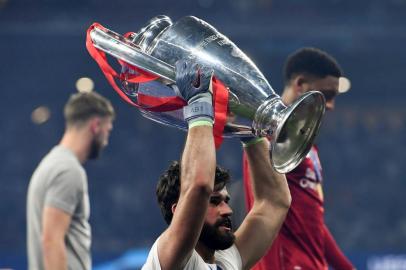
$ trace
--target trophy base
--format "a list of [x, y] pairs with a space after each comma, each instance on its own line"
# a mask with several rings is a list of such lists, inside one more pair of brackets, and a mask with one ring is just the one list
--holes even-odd
[[290, 106], [280, 113], [281, 117], [279, 120], [276, 131], [272, 134], [271, 147], [271, 158], [274, 168], [280, 173], [285, 173], [289, 172], [302, 162], [310, 150], [315, 138], [318, 133], [323, 115], [325, 111], [325, 100], [323, 95], [319, 92], [315, 91], [311, 91], [302, 96]]

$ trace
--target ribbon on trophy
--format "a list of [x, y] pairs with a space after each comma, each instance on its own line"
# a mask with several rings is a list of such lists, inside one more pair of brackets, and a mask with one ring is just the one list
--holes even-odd
[[[114, 70], [108, 62], [106, 53], [95, 47], [90, 36], [90, 31], [96, 27], [103, 30], [107, 30], [103, 26], [98, 23], [93, 23], [87, 31], [86, 43], [86, 47], [89, 53], [99, 66], [108, 81], [113, 88], [122, 99], [131, 105], [144, 110], [155, 112], [165, 112], [179, 109], [187, 104], [182, 98], [177, 96], [161, 97], [150, 95], [143, 93], [138, 93], [136, 102], [129, 98], [117, 85], [116, 80], [122, 79], [123, 74], [120, 74]], [[223, 132], [226, 122], [228, 107], [228, 91], [223, 83], [213, 76], [213, 82], [214, 120], [213, 132], [215, 141], [216, 149], [221, 146], [223, 139]], [[137, 72], [135, 74], [127, 74], [126, 80], [131, 83], [146, 83], [158, 79], [159, 76], [150, 73], [137, 67], [127, 63], [117, 58], [119, 64], [123, 67], [124, 65]], [[132, 33], [127, 33], [124, 37], [128, 37]]]

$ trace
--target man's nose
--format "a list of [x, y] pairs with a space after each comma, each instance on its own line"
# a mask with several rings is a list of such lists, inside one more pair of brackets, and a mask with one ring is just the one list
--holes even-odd
[[233, 212], [231, 208], [228, 203], [223, 202], [221, 206], [221, 215], [227, 215], [229, 216], [233, 214]]

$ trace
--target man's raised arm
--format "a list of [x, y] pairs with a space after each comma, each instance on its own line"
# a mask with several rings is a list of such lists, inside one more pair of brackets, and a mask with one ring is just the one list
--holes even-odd
[[172, 207], [174, 214], [168, 229], [162, 234], [158, 242], [158, 256], [162, 270], [182, 269], [186, 264], [192, 253], [199, 238], [203, 226], [209, 199], [214, 187], [214, 181], [216, 160], [212, 126], [213, 122], [213, 115], [211, 85], [212, 71], [198, 65], [188, 58], [180, 61], [176, 64], [176, 82], [181, 96], [189, 103], [184, 109], [184, 118], [188, 121], [189, 129], [181, 162], [181, 185], [178, 203]]
[[243, 269], [249, 269], [263, 256], [271, 245], [273, 240], [276, 236], [284, 220], [291, 203], [291, 197], [285, 176], [276, 172], [272, 167], [269, 152], [269, 142], [264, 138], [258, 138], [243, 146], [244, 150], [247, 154], [252, 182], [251, 182], [254, 198], [254, 203], [252, 208], [236, 233], [236, 244], [241, 256], [243, 265]]

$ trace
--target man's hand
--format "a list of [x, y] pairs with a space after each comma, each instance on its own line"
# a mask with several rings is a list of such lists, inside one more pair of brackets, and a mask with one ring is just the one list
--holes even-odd
[[211, 98], [212, 89], [211, 82], [213, 74], [213, 70], [207, 67], [197, 64], [194, 59], [189, 57], [190, 58], [181, 59], [177, 61], [175, 66], [176, 78], [176, 83], [179, 89], [181, 96], [190, 104], [194, 100], [197, 95], [205, 94], [209, 94]]
[[188, 102], [188, 106], [184, 106], [184, 119], [189, 123], [189, 128], [199, 123], [213, 124], [212, 91], [212, 82], [213, 70], [207, 67], [201, 66], [195, 62], [193, 58], [185, 58], [187, 59], [182, 59], [176, 62], [175, 70], [176, 72], [176, 83], [178, 87], [180, 95]]

